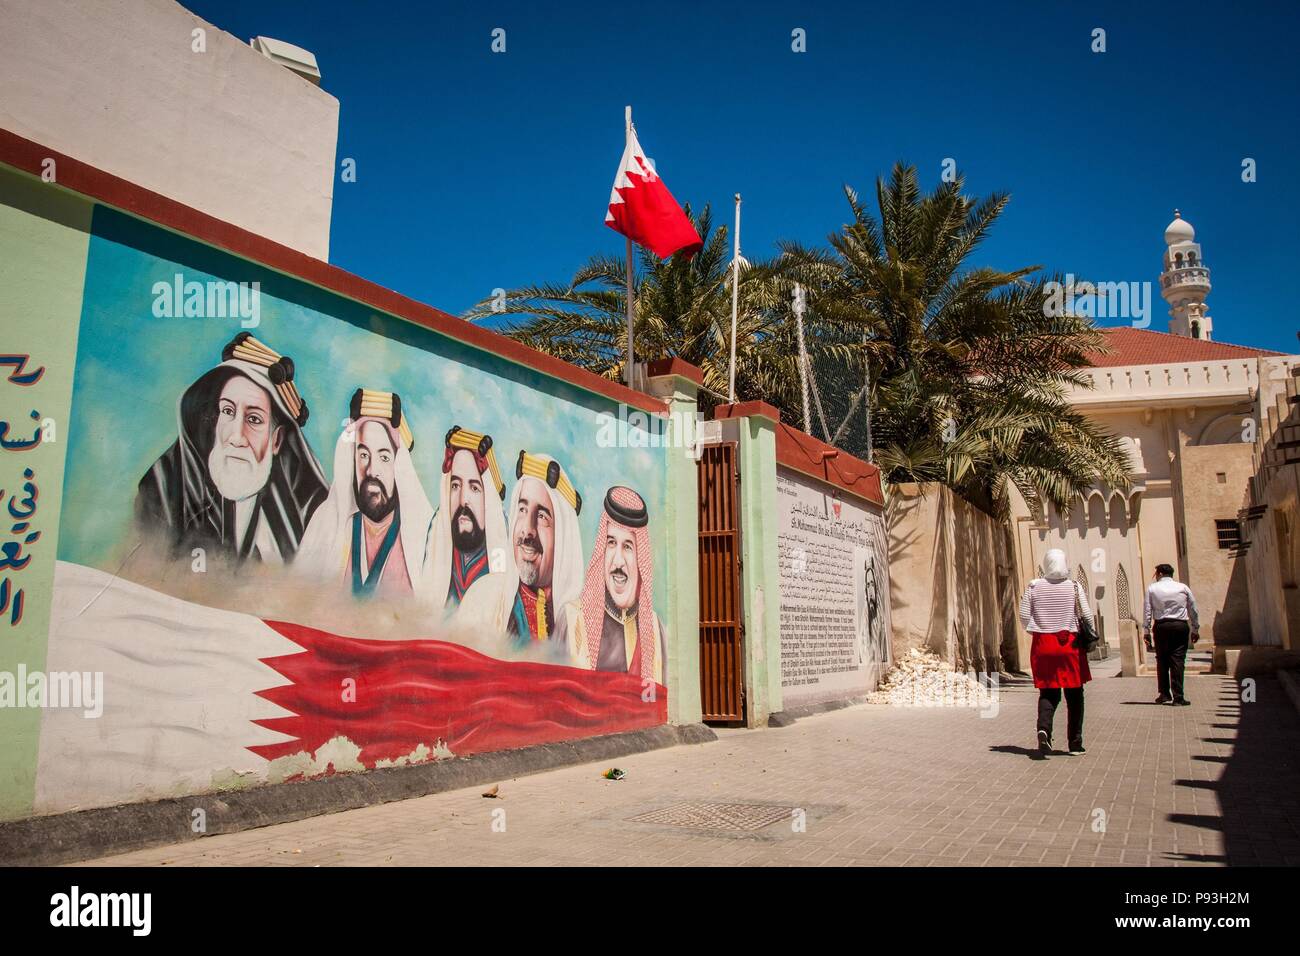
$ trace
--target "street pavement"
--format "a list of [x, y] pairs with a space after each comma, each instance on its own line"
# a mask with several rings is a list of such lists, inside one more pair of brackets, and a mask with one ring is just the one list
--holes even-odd
[[[625, 780], [602, 779], [610, 763], [583, 765], [500, 781], [497, 800], [481, 796], [487, 787], [464, 789], [90, 861], [110, 865], [322, 865], [697, 865], [1118, 866], [1300, 864], [1300, 719], [1275, 678], [1261, 678], [1253, 688], [1218, 675], [1189, 677], [1190, 707], [1155, 706], [1154, 680], [1117, 677], [1118, 660], [1098, 664], [1086, 692], [1086, 756], [1038, 758], [1034, 741], [1036, 692], [1027, 682], [1001, 688], [994, 717], [972, 708], [868, 705], [807, 717], [784, 729], [720, 730], [718, 741], [619, 758]], [[1057, 714], [1056, 742], [1064, 744], [1064, 702]], [[694, 812], [702, 813], [706, 828], [680, 827]], [[748, 820], [758, 829], [735, 828]]]

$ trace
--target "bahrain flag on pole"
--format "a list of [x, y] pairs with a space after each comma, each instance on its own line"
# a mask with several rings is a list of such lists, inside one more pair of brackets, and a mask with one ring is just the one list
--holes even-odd
[[625, 150], [614, 183], [605, 222], [608, 226], [663, 259], [683, 250], [689, 259], [702, 248], [702, 241], [692, 224], [647, 159], [640, 145], [634, 128], [629, 128]]

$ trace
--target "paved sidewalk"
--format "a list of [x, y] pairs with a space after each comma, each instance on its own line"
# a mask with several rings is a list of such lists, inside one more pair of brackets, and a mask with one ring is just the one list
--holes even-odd
[[[481, 786], [93, 861], [119, 865], [843, 865], [1201, 865], [1300, 864], [1300, 720], [1275, 678], [1259, 680], [1256, 703], [1242, 703], [1238, 686], [1226, 677], [1190, 677], [1191, 707], [1153, 706], [1154, 681], [1114, 677], [1118, 662], [1106, 662], [1087, 689], [1087, 756], [1037, 759], [1032, 746], [1036, 693], [1030, 685], [1002, 689], [998, 716], [982, 719], [975, 710], [864, 706], [803, 719], [790, 728], [721, 732], [720, 741], [621, 758], [625, 781], [605, 781], [594, 763], [500, 782], [500, 800], [484, 799]], [[696, 831], [628, 818], [685, 802], [759, 804], [801, 808], [807, 826], [800, 832], [788, 810], [775, 823], [753, 832]], [[1064, 703], [1055, 736], [1064, 740]]]

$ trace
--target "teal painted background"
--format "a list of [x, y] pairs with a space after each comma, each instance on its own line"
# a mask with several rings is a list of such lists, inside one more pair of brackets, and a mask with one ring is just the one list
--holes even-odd
[[[618, 403], [285, 276], [98, 205], [92, 222], [72, 403], [58, 558], [112, 572], [134, 542], [133, 507], [138, 480], [177, 437], [177, 404], [181, 394], [196, 378], [220, 362], [221, 349], [241, 328], [238, 318], [155, 318], [153, 285], [181, 273], [186, 281], [261, 281], [260, 325], [248, 331], [296, 363], [295, 383], [312, 411], [304, 432], [327, 477], [331, 477], [333, 452], [354, 389], [361, 387], [400, 393], [416, 441], [412, 456], [427, 495], [437, 508], [444, 435], [453, 424], [492, 435], [509, 498], [519, 448], [557, 457], [585, 501], [579, 518], [586, 566], [607, 487], [622, 483], [638, 490], [650, 506], [652, 540], [665, 514], [664, 448], [601, 448], [597, 442], [602, 413], [619, 415]], [[656, 589], [655, 608], [662, 616], [666, 589]], [[663, 554], [655, 553], [656, 576], [663, 569]]]

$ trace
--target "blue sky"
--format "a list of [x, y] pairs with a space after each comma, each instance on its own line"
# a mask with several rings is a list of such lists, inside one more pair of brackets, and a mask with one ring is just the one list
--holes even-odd
[[[734, 192], [744, 194], [742, 246], [750, 259], [770, 255], [780, 237], [816, 243], [846, 220], [843, 182], [865, 192], [898, 158], [916, 164], [928, 189], [938, 181], [944, 159], [955, 158], [972, 192], [1008, 191], [1013, 201], [977, 261], [1008, 268], [1038, 263], [1100, 281], [1156, 281], [1164, 229], [1176, 206], [1195, 225], [1215, 287], [1209, 299], [1215, 339], [1293, 352], [1297, 325], [1289, 299], [1300, 191], [1291, 165], [1297, 152], [1297, 5], [1078, 3], [661, 3], [651, 4], [352, 2], [340, 0], [182, 0], [193, 12], [245, 40], [257, 33], [293, 42], [317, 54], [326, 89], [342, 101], [338, 157], [357, 160], [357, 183], [336, 182], [330, 260], [343, 268], [457, 315], [495, 288], [566, 279], [593, 253], [622, 251], [622, 240], [602, 223], [622, 143], [623, 105], [632, 104], [641, 142], [678, 199], [730, 219]], [[491, 53], [491, 30], [505, 29], [507, 52]], [[790, 51], [794, 28], [806, 30], [807, 53]], [[1106, 53], [1090, 51], [1095, 27], [1106, 29]], [[1241, 182], [1245, 157], [1257, 161], [1257, 182]], [[1165, 304], [1156, 301], [1151, 328], [1166, 329]]]

